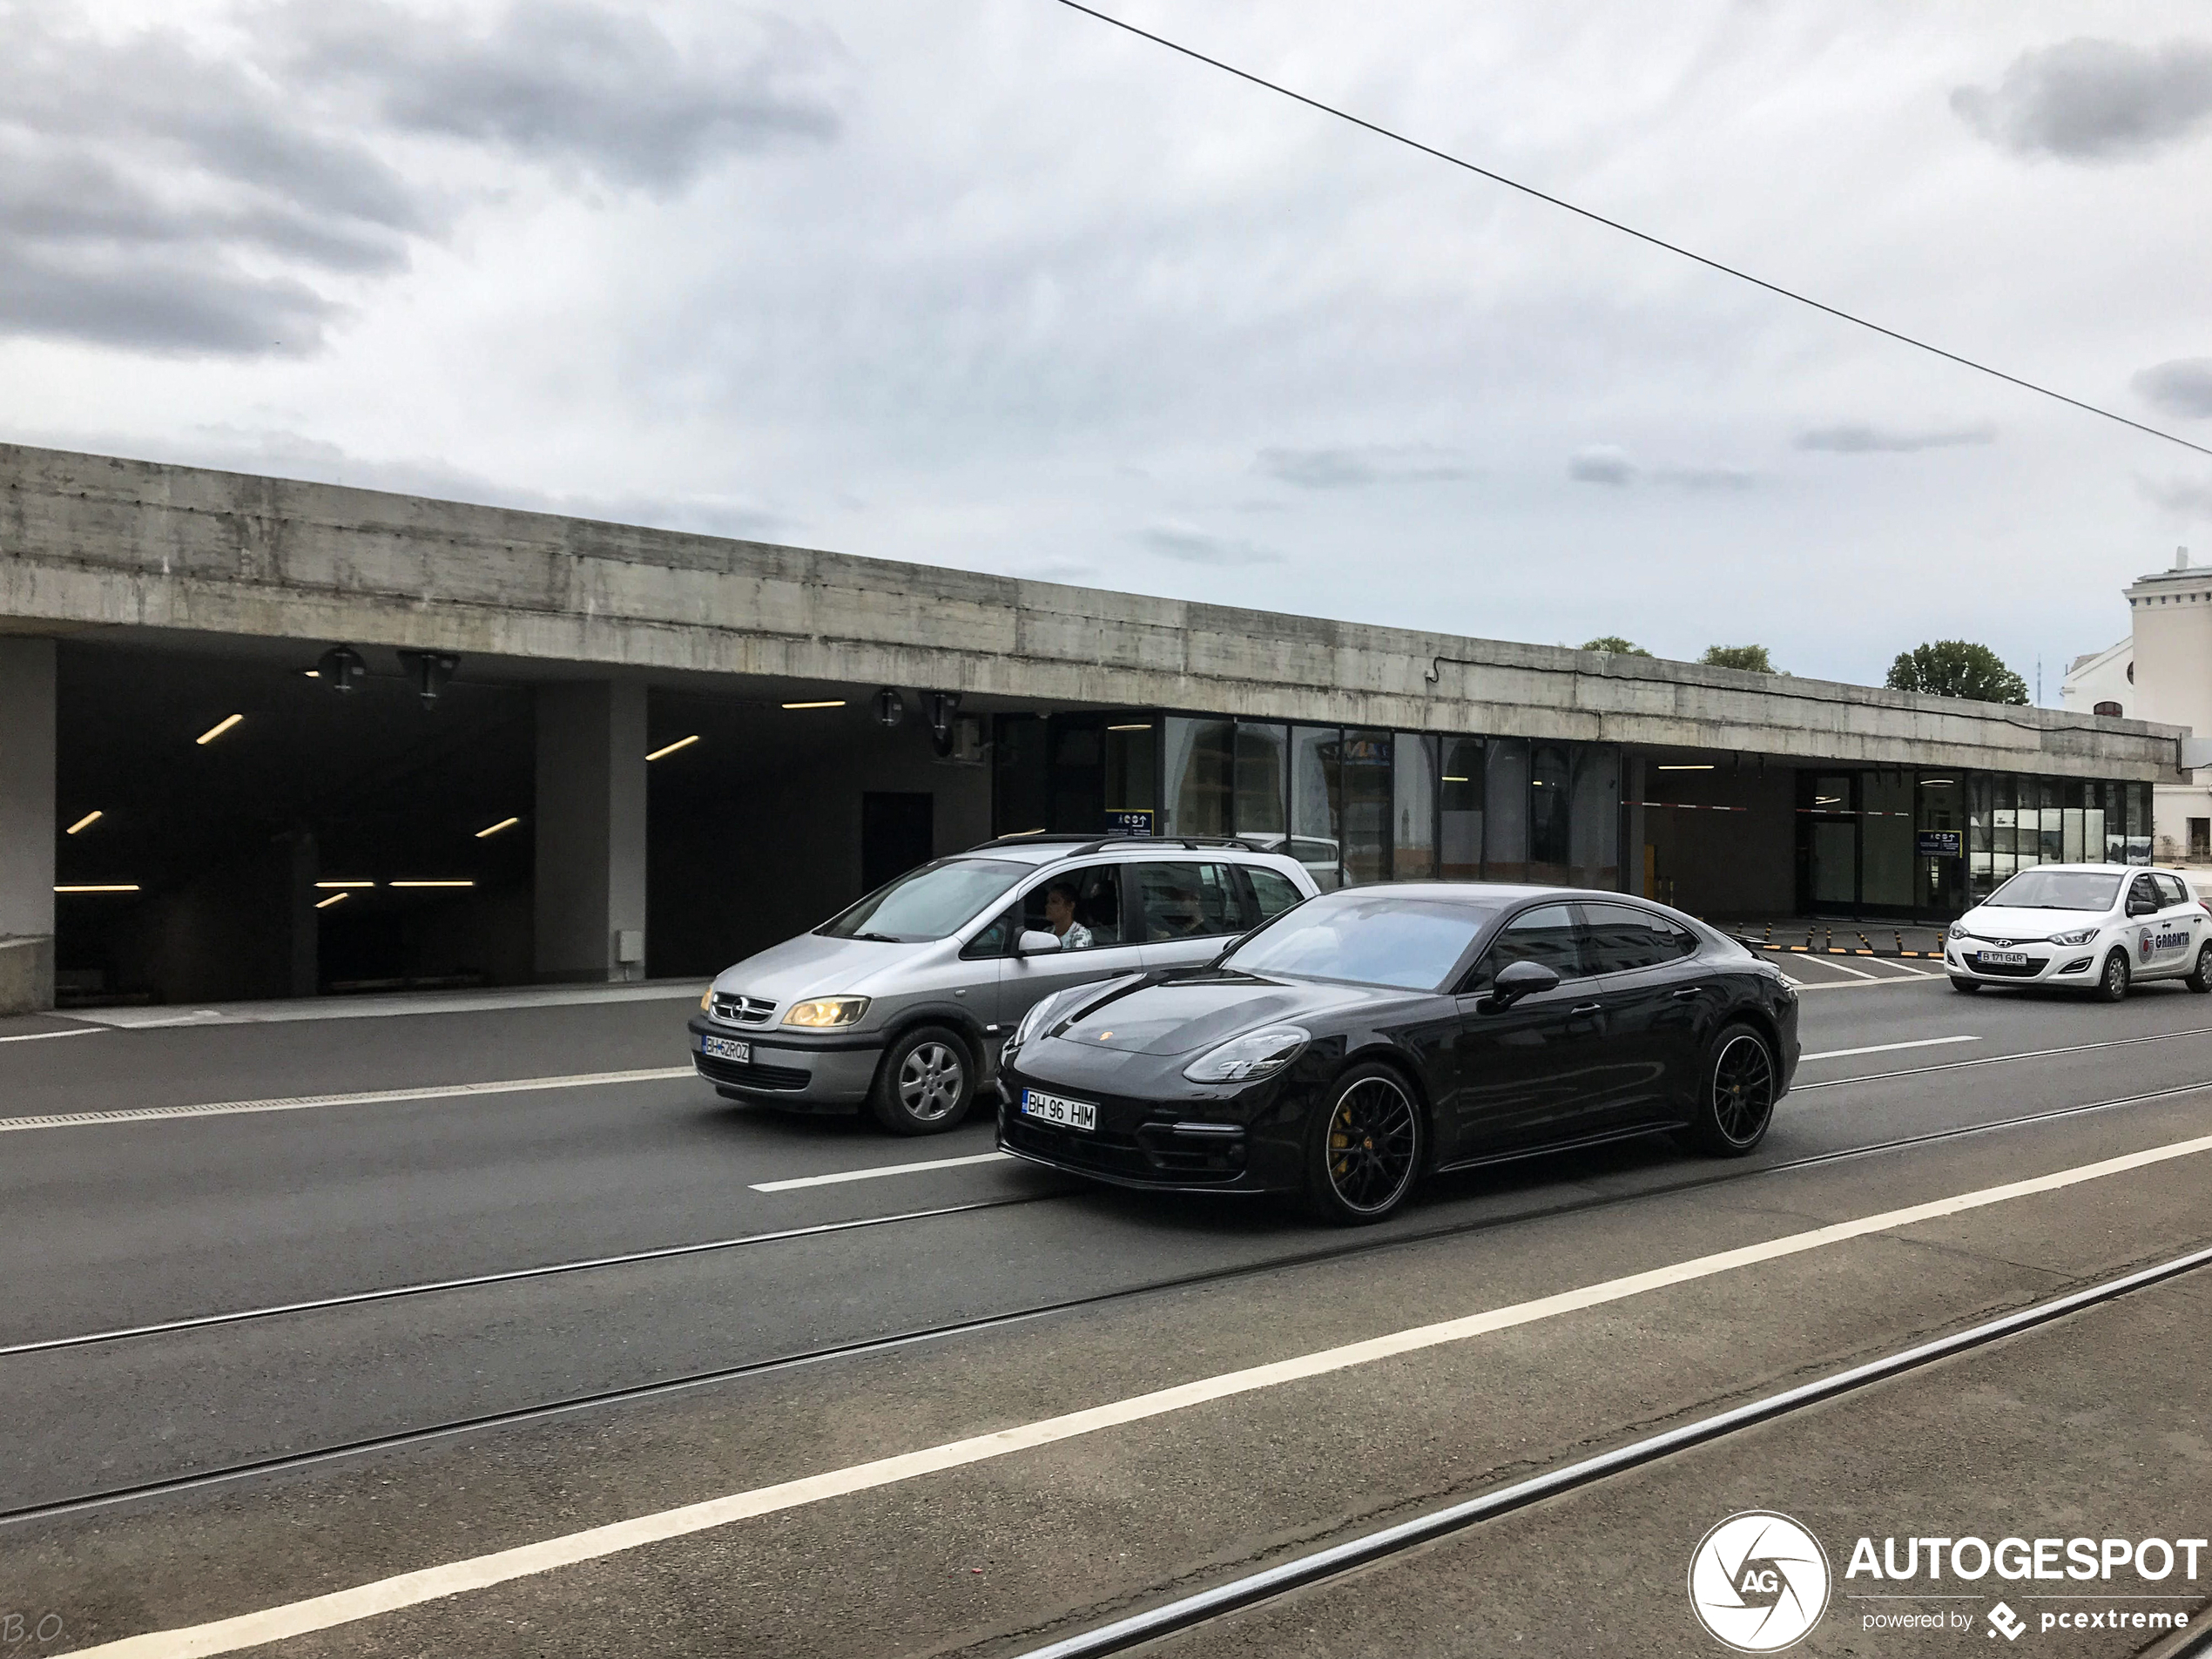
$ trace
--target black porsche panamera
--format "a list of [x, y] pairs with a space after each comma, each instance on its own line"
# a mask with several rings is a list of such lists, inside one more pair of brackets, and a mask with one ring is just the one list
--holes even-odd
[[1104, 1182], [1165, 1190], [1297, 1193], [1319, 1217], [1344, 1223], [1375, 1222], [1393, 1212], [1422, 1175], [1661, 1131], [1711, 1156], [1743, 1156], [1761, 1142], [1799, 1056], [1797, 995], [1783, 974], [1735, 942], [1678, 912], [1615, 894], [1546, 887], [1431, 883], [1342, 889], [1309, 900], [1244, 936], [1209, 968], [1127, 977], [1067, 992], [1034, 1008], [1008, 1044], [1000, 1076], [999, 1146], [1010, 1154]]

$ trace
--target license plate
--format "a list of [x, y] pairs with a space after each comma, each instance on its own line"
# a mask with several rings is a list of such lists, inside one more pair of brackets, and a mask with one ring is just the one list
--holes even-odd
[[711, 1035], [703, 1035], [700, 1040], [700, 1052], [703, 1056], [725, 1060], [748, 1065], [752, 1061], [751, 1042]]
[[2028, 965], [2030, 959], [2026, 953], [2014, 951], [1986, 951], [1980, 954], [1980, 961], [1986, 965], [2018, 967]]
[[1070, 1100], [1031, 1089], [1024, 1089], [1021, 1109], [1024, 1115], [1046, 1122], [1084, 1131], [1096, 1131], [1096, 1103]]

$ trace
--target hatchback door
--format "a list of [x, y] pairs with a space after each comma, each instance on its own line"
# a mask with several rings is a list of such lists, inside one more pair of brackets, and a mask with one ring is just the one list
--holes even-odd
[[1582, 960], [1595, 999], [1602, 1002], [1606, 1028], [1599, 1113], [1602, 1127], [1617, 1127], [1680, 1116], [1677, 1101], [1695, 1086], [1690, 1081], [1700, 1060], [1703, 1034], [1721, 1004], [1719, 984], [1694, 961], [1697, 942], [1686, 930], [1656, 913], [1623, 904], [1588, 903], [1579, 906], [1583, 919]]
[[[1605, 1009], [1595, 988], [1583, 971], [1580, 934], [1569, 904], [1541, 905], [1514, 918], [1498, 935], [1459, 998], [1460, 1022], [1456, 1042], [1459, 1086], [1451, 1117], [1452, 1142], [1442, 1150], [1446, 1161], [1464, 1161], [1592, 1132], [1602, 1119], [1608, 1066]], [[1521, 961], [1537, 961], [1561, 976], [1556, 989], [1521, 998], [1501, 1009], [1491, 1002], [1487, 989], [1503, 967]]]

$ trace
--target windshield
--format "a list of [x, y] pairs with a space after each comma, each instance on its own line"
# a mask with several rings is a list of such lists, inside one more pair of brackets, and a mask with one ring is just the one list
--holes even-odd
[[1998, 889], [1985, 903], [1992, 907], [2045, 908], [2101, 913], [2114, 908], [2122, 874], [2095, 872], [2046, 870], [2039, 868], [2020, 872]]
[[944, 939], [1001, 897], [1032, 867], [1023, 863], [965, 859], [922, 867], [897, 879], [863, 899], [815, 931], [826, 936], [915, 942]]
[[1415, 900], [1382, 894], [1352, 894], [1314, 899], [1257, 934], [1224, 960], [1224, 968], [1247, 973], [1305, 976], [1409, 989], [1438, 990], [1499, 907], [1458, 901]]

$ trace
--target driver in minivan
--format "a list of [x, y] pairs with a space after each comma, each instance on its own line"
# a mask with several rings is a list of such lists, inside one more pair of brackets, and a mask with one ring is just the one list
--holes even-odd
[[1054, 881], [1048, 889], [1045, 900], [1045, 915], [1048, 927], [1059, 939], [1061, 950], [1089, 948], [1094, 944], [1090, 931], [1076, 920], [1076, 888], [1070, 881]]

